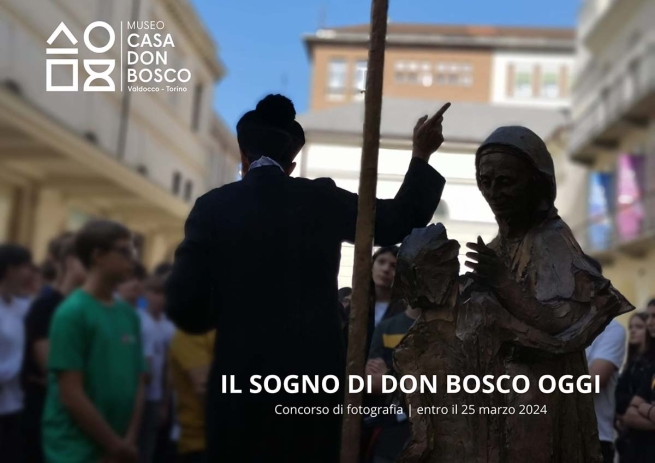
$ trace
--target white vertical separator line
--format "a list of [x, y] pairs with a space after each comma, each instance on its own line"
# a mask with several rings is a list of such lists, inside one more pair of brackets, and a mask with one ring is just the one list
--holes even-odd
[[123, 92], [123, 83], [124, 79], [123, 68], [123, 21], [121, 21], [120, 24], [120, 68], [121, 88], [121, 92]]

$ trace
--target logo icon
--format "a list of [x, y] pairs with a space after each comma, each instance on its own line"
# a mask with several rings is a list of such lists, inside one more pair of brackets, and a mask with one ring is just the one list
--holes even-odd
[[[79, 58], [48, 58], [46, 62], [46, 92], [74, 92], [79, 90], [78, 80], [79, 66]], [[89, 75], [84, 83], [83, 92], [115, 92], [115, 83], [110, 76], [115, 67], [115, 59], [83, 59], [83, 65], [85, 70]], [[115, 32], [110, 25], [102, 21], [97, 21], [88, 25], [84, 32], [84, 44], [89, 51], [96, 54], [103, 54], [110, 50], [115, 43]], [[57, 66], [69, 66], [72, 70], [72, 85], [53, 85], [53, 69]], [[62, 21], [46, 42], [51, 46], [58, 37], [63, 33], [73, 46], [77, 45], [78, 41], [67, 26]], [[97, 27], [106, 30], [108, 34], [108, 42], [102, 46], [97, 47], [91, 42], [90, 35]], [[57, 48], [51, 47], [46, 49], [46, 55], [70, 56], [79, 54], [78, 48]], [[101, 72], [94, 70], [93, 66], [104, 68]], [[104, 85], [91, 85], [97, 81], [104, 82]]]

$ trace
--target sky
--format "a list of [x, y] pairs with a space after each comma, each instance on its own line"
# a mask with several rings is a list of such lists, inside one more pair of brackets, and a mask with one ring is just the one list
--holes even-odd
[[[269, 93], [282, 93], [292, 99], [299, 114], [306, 112], [310, 90], [311, 67], [302, 39], [303, 34], [315, 32], [320, 26], [331, 27], [369, 23], [371, 2], [365, 0], [191, 0], [218, 46], [219, 56], [227, 69], [227, 75], [216, 86], [214, 105], [217, 112], [222, 116], [233, 131], [240, 116], [249, 109], [253, 109], [259, 99]], [[580, 4], [579, 0], [449, 0], [390, 0], [389, 18], [391, 22], [557, 27], [575, 27]]]

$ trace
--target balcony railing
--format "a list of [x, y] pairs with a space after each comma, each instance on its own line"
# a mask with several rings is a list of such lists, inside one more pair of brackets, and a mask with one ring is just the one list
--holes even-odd
[[648, 116], [648, 100], [655, 97], [655, 38], [654, 40], [623, 59], [609, 75], [603, 75], [603, 70], [597, 70], [583, 77], [576, 87], [574, 103], [591, 102], [583, 114], [574, 119], [570, 145], [570, 150], [573, 160], [588, 161], [594, 154], [595, 146], [609, 146], [626, 131], [625, 123], [638, 123]]

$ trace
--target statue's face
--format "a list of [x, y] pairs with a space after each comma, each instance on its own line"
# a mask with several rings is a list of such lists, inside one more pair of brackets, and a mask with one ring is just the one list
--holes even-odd
[[531, 213], [536, 186], [533, 175], [534, 169], [527, 161], [515, 156], [499, 152], [491, 152], [480, 159], [479, 166], [478, 185], [482, 193], [496, 217], [507, 219]]
[[398, 264], [398, 269], [394, 283], [394, 290], [398, 296], [403, 298], [410, 306], [424, 310], [437, 310], [447, 307], [453, 307], [458, 293], [459, 263], [458, 259], [459, 245], [456, 240], [448, 240], [444, 226], [440, 224], [420, 229], [416, 229], [404, 240], [399, 253]]
[[419, 284], [423, 284], [425, 291], [425, 297], [417, 305], [424, 310], [438, 310], [443, 307], [453, 307], [459, 290], [459, 262], [456, 256], [460, 246], [455, 242], [450, 248], [447, 254], [455, 254], [455, 258], [450, 257], [448, 260], [436, 263], [430, 270], [424, 270], [423, 274], [419, 278]]

